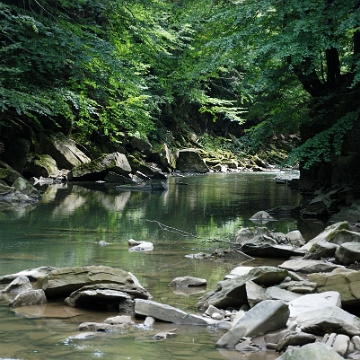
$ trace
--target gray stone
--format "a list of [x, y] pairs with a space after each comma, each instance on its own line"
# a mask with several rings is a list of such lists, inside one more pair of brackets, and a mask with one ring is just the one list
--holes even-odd
[[289, 346], [302, 346], [310, 343], [314, 343], [317, 339], [317, 337], [316, 336], [312, 334], [308, 334], [304, 332], [292, 331], [293, 332], [288, 332], [279, 342], [276, 347], [276, 351], [280, 352], [287, 348]]
[[0, 283], [4, 284], [9, 283], [10, 283], [18, 277], [24, 277], [22, 276], [29, 278], [30, 281], [36, 281], [40, 278], [44, 277], [57, 268], [46, 266], [42, 266], [44, 267], [39, 267], [37, 268], [24, 270], [17, 273], [12, 274], [4, 275], [0, 277]]
[[160, 147], [153, 151], [151, 156], [152, 160], [161, 166], [163, 170], [167, 170], [167, 171], [175, 169], [176, 165], [176, 161], [174, 156], [165, 142]]
[[294, 280], [300, 280], [301, 278], [292, 273], [291, 273], [286, 270], [273, 267], [260, 266], [251, 270], [245, 275], [221, 281], [217, 284], [217, 288], [201, 297], [197, 305], [201, 309], [205, 309], [210, 305], [223, 309], [230, 307], [239, 308], [244, 304], [248, 303], [245, 283], [248, 281], [253, 281], [257, 284], [267, 287], [280, 284], [285, 278], [290, 276]]
[[154, 334], [154, 339], [157, 340], [164, 340], [168, 338], [169, 337], [173, 337], [177, 335], [175, 334], [177, 333], [173, 332], [177, 330], [175, 328], [174, 331], [162, 332], [155, 335]]
[[199, 173], [205, 173], [209, 172], [209, 168], [206, 165], [204, 161], [199, 154], [197, 150], [193, 149], [185, 149], [177, 151], [176, 169], [182, 172]]
[[114, 325], [133, 325], [135, 324], [130, 315], [120, 315], [118, 316], [107, 318], [104, 322], [104, 323]]
[[341, 271], [343, 272], [321, 273], [309, 274], [309, 280], [313, 282], [317, 283], [317, 292], [321, 293], [328, 291], [335, 291], [339, 292], [341, 298], [342, 306], [347, 307], [360, 306], [360, 271]]
[[295, 299], [300, 297], [302, 295], [283, 289], [282, 289], [277, 286], [273, 286], [266, 289], [265, 294], [266, 299], [271, 300], [281, 300], [287, 303], [294, 300]]
[[335, 256], [336, 249], [340, 246], [339, 245], [331, 243], [325, 240], [322, 240], [318, 242], [313, 244], [310, 249], [308, 253], [304, 256], [304, 259], [317, 260], [336, 257]]
[[249, 306], [252, 308], [259, 303], [267, 299], [265, 292], [265, 290], [266, 289], [252, 281], [247, 281], [245, 285], [246, 289], [246, 292]]
[[231, 279], [239, 276], [243, 276], [248, 274], [250, 270], [251, 270], [255, 267], [245, 266], [239, 266], [235, 268], [230, 272], [230, 273], [225, 276], [225, 279]]
[[332, 348], [340, 355], [344, 357], [347, 354], [350, 343], [350, 339], [349, 336], [341, 334], [337, 334], [333, 343], [332, 344]]
[[339, 355], [334, 350], [329, 348], [324, 344], [319, 342], [314, 343], [305, 345], [299, 348], [294, 348], [285, 352], [285, 353], [276, 359], [277, 360], [324, 360], [324, 359], [329, 360], [343, 360], [344, 358]]
[[183, 276], [185, 277], [178, 277], [174, 279], [170, 282], [170, 286], [181, 288], [194, 287], [205, 286], [208, 284], [207, 283], [206, 279], [188, 276]]
[[99, 308], [106, 309], [112, 307], [118, 309], [119, 305], [126, 300], [132, 298], [129, 294], [123, 291], [123, 287], [116, 284], [107, 283], [105, 284], [96, 284], [85, 286], [71, 293], [70, 296], [65, 299], [65, 304], [72, 307]]
[[250, 217], [250, 220], [255, 221], [260, 221], [258, 222], [267, 221], [275, 221], [276, 219], [268, 213], [265, 211], [260, 211], [254, 214]]
[[360, 262], [360, 242], [347, 242], [342, 244], [338, 247], [338, 248], [335, 253], [335, 257], [337, 261], [345, 265], [349, 265], [355, 263]]
[[2, 290], [1, 289], [1, 293], [14, 293], [18, 294], [23, 292], [32, 288], [32, 286], [28, 277], [24, 276], [20, 276], [16, 278], [11, 282], [11, 283]]
[[51, 176], [55, 176], [59, 171], [55, 159], [53, 159], [50, 155], [46, 154], [36, 154], [27, 165], [26, 168], [26, 173], [31, 175], [31, 176], [39, 178], [41, 177], [45, 178], [49, 178]]
[[124, 154], [115, 152], [116, 153], [105, 154], [96, 159], [89, 162], [75, 167], [69, 172], [68, 177], [69, 180], [78, 181], [86, 181], [88, 180], [93, 181], [104, 180], [109, 171], [125, 176], [131, 173], [131, 168], [129, 162]]
[[279, 265], [279, 268], [285, 269], [293, 271], [307, 274], [311, 273], [324, 272], [330, 272], [337, 268], [342, 267], [340, 266], [329, 262], [318, 260], [308, 260], [298, 259], [289, 260], [284, 262], [283, 264]]
[[202, 317], [198, 315], [187, 313], [174, 307], [156, 302], [148, 300], [140, 299], [135, 299], [135, 314], [143, 316], [150, 316], [154, 318], [162, 321], [169, 322], [177, 324], [198, 325], [210, 325], [214, 324], [214, 320], [208, 318]]
[[289, 302], [290, 317], [296, 317], [302, 313], [306, 313], [313, 310], [321, 309], [325, 307], [332, 306], [341, 307], [341, 303], [340, 294], [334, 291], [330, 291], [317, 294], [309, 294], [301, 296]]
[[275, 300], [265, 300], [248, 311], [244, 317], [239, 320], [229, 331], [220, 338], [216, 344], [217, 347], [224, 348], [222, 347], [230, 348], [234, 348], [241, 338], [246, 337], [253, 337], [265, 334], [265, 333], [285, 327], [289, 317], [289, 311], [288, 307], [284, 302]]
[[303, 313], [297, 316], [296, 321], [304, 332], [311, 333], [317, 335], [323, 335], [327, 333], [332, 333], [334, 332], [344, 334], [350, 336], [360, 335], [360, 319], [336, 306], [327, 306], [329, 307], [318, 308], [314, 310]]
[[340, 222], [330, 225], [324, 229], [324, 231], [319, 234], [314, 238], [309, 241], [303, 246], [301, 248], [302, 250], [309, 251], [313, 245], [321, 241], [325, 241], [332, 242], [331, 240], [335, 237], [336, 233], [340, 230], [350, 230], [350, 226], [348, 222], [344, 221], [346, 222]]
[[152, 251], [154, 250], [154, 246], [153, 243], [145, 241], [136, 242], [136, 243], [130, 241], [132, 240], [131, 238], [128, 242], [130, 246], [129, 249], [130, 252], [145, 252]]
[[286, 234], [287, 239], [288, 238], [292, 245], [300, 247], [304, 245], [305, 245], [306, 242], [301, 233], [299, 230], [295, 230]]
[[49, 154], [56, 161], [58, 169], [71, 169], [82, 164], [90, 162], [90, 158], [87, 156], [79, 149], [74, 141], [68, 138], [62, 133], [54, 133], [49, 136], [45, 136], [41, 139], [39, 139], [43, 146], [43, 153]]
[[10, 304], [11, 307], [16, 308], [25, 306], [29, 306], [45, 304], [47, 301], [46, 295], [42, 289], [37, 289], [39, 290], [27, 290], [17, 295], [13, 301]]
[[85, 267], [74, 267], [60, 268], [52, 271], [42, 279], [40, 278], [37, 285], [44, 290], [48, 298], [64, 298], [68, 296], [73, 292], [87, 285], [104, 284], [117, 284], [117, 290], [127, 293], [132, 297], [148, 298], [150, 295], [141, 285], [134, 275], [121, 269], [104, 266], [89, 266]]
[[117, 324], [113, 325], [113, 324], [94, 322], [84, 322], [79, 325], [78, 329], [79, 331], [90, 332], [114, 332], [123, 330], [123, 329], [128, 327], [130, 325]]
[[288, 258], [294, 256], [304, 256], [305, 252], [300, 250], [298, 248], [291, 245], [265, 244], [257, 244], [249, 242], [250, 243], [245, 243], [241, 246], [240, 250], [246, 254], [255, 257], [278, 258]]
[[251, 227], [249, 228], [240, 228], [237, 232], [235, 236], [235, 243], [240, 244], [246, 243], [250, 240], [252, 240], [256, 237], [264, 235], [269, 236], [271, 235], [271, 232], [265, 227]]
[[285, 289], [292, 292], [300, 294], [305, 294], [314, 293], [316, 289], [317, 285], [315, 282], [312, 282], [305, 280], [301, 281], [290, 281], [284, 282], [278, 285], [280, 288]]

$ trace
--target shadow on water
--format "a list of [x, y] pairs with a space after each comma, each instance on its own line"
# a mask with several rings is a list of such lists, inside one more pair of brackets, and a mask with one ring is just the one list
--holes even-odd
[[[104, 265], [122, 268], [135, 274], [143, 285], [152, 295], [154, 300], [178, 307], [187, 311], [196, 311], [197, 298], [202, 294], [181, 294], [173, 292], [168, 286], [173, 277], [189, 275], [208, 279], [207, 291], [213, 289], [233, 267], [240, 265], [236, 258], [225, 261], [187, 259], [184, 255], [201, 252], [211, 252], [220, 247], [225, 248], [240, 227], [255, 225], [249, 219], [255, 212], [283, 205], [296, 206], [302, 199], [287, 186], [274, 184], [274, 174], [215, 174], [167, 179], [169, 190], [164, 192], [144, 192], [118, 191], [112, 186], [101, 184], [63, 184], [44, 187], [43, 200], [37, 207], [5, 211], [0, 213], [0, 276], [44, 265], [59, 267], [70, 266]], [[123, 333], [97, 333], [87, 338], [79, 339], [78, 325], [84, 321], [102, 321], [113, 314], [84, 311], [67, 316], [62, 304], [49, 304], [35, 316], [22, 311], [15, 312], [9, 308], [7, 298], [0, 298], [1, 339], [0, 358], [27, 359], [75, 359], [94, 358], [117, 359], [230, 359], [271, 360], [279, 356], [272, 352], [248, 354], [216, 349], [214, 344], [222, 333], [213, 328], [176, 326], [177, 336], [161, 342], [153, 339], [154, 333], [174, 329], [174, 324], [156, 323], [155, 330], [130, 330]], [[325, 225], [319, 223], [299, 223], [296, 219], [283, 218], [266, 225], [272, 230], [284, 232], [299, 229], [305, 238], [311, 238], [321, 231]], [[148, 253], [128, 252], [128, 242], [130, 238], [154, 242], [154, 250]], [[245, 266], [277, 265], [284, 261], [280, 259], [256, 259]]]

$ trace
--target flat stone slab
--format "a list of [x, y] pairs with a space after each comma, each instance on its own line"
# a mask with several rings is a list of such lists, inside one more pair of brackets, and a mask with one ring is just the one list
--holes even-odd
[[293, 260], [288, 260], [283, 263], [278, 267], [280, 268], [296, 272], [304, 273], [308, 274], [311, 273], [326, 272], [330, 272], [338, 268], [342, 268], [344, 267], [332, 263], [319, 260], [311, 260], [295, 259]]
[[319, 309], [330, 306], [334, 306], [341, 307], [341, 303], [340, 294], [335, 291], [328, 291], [323, 293], [317, 294], [309, 294], [303, 295], [289, 302], [290, 317], [295, 317], [303, 313], [314, 310]]
[[149, 316], [162, 321], [169, 322], [177, 324], [198, 325], [213, 325], [216, 321], [201, 316], [188, 313], [174, 307], [149, 300], [139, 299], [135, 299], [135, 315]]

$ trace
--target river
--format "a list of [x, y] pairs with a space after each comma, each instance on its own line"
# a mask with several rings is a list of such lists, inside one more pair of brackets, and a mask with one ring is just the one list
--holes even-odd
[[[195, 312], [197, 299], [202, 294], [175, 294], [168, 285], [173, 278], [187, 275], [206, 278], [208, 283], [207, 290], [211, 290], [233, 268], [240, 264], [235, 260], [223, 261], [187, 259], [184, 255], [202, 252], [210, 252], [232, 240], [239, 227], [256, 225], [248, 219], [256, 212], [282, 205], [298, 205], [301, 201], [300, 195], [284, 185], [275, 184], [274, 173], [233, 173], [178, 177], [172, 177], [167, 180], [168, 191], [161, 193], [118, 191], [113, 186], [102, 184], [61, 184], [42, 187], [43, 199], [37, 206], [0, 212], [0, 276], [45, 265], [60, 267], [72, 266], [101, 265], [116, 267], [132, 272], [152, 295], [154, 300]], [[275, 359], [278, 355], [272, 352], [247, 354], [216, 349], [214, 344], [221, 335], [217, 330], [199, 327], [176, 326], [172, 324], [156, 323], [156, 332], [133, 330], [122, 333], [101, 333], [87, 339], [77, 339], [79, 323], [86, 321], [101, 321], [116, 314], [91, 311], [78, 311], [74, 317], [61, 303], [48, 304], [42, 314], [36, 316], [28, 309], [10, 310], [7, 297], [2, 296], [0, 300], [0, 359], [65, 359], [74, 360], [88, 358], [145, 360], [162, 359], [232, 359], [265, 360]], [[324, 225], [320, 223], [304, 223], [292, 218], [284, 218], [266, 225], [273, 230], [287, 232], [298, 228], [307, 240], [322, 231]], [[128, 242], [131, 238], [137, 240], [146, 240], [154, 243], [154, 251], [147, 253], [128, 252]], [[177, 335], [164, 341], [155, 341], [152, 336], [157, 332], [176, 328]], [[276, 265], [284, 261], [279, 259], [256, 259], [245, 266]]]

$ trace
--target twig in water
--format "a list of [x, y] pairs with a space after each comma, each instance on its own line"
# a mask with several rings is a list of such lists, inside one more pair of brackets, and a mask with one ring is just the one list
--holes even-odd
[[182, 230], [172, 227], [166, 225], [161, 223], [161, 222], [154, 220], [147, 220], [145, 221], [157, 223], [161, 229], [166, 231], [179, 233], [183, 236], [190, 236], [195, 238], [199, 238], [198, 237], [192, 234]]

